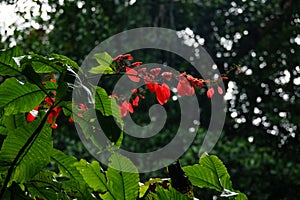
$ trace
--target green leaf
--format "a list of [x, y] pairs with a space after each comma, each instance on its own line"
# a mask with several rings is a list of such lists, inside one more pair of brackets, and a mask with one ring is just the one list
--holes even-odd
[[[0, 86], [0, 109], [4, 109], [6, 115], [29, 112], [30, 111], [42, 102], [46, 95], [39, 87], [33, 84], [27, 83], [23, 83], [14, 78], [10, 78], [5, 80]], [[48, 91], [52, 91], [56, 88], [47, 88]]]
[[[39, 134], [31, 145], [27, 147], [25, 151], [21, 157], [18, 161], [16, 165], [11, 178], [11, 182], [14, 181], [18, 183], [23, 183], [29, 180], [35, 176], [43, 167], [49, 163], [50, 159], [50, 154], [53, 144], [51, 136], [51, 128], [47, 125], [45, 125]], [[17, 128], [8, 132], [6, 139], [5, 139], [0, 152], [1, 167], [8, 168], [11, 164], [23, 146], [39, 125], [40, 121], [38, 120], [21, 127]]]
[[94, 161], [90, 162], [92, 163], [87, 163], [85, 160], [81, 159], [80, 161], [74, 164], [74, 165], [76, 168], [80, 173], [87, 184], [95, 191], [99, 192], [104, 193], [107, 189], [106, 179], [104, 174], [98, 162]]
[[183, 194], [173, 188], [174, 187], [169, 186], [168, 190], [163, 188], [162, 186], [158, 185], [156, 191], [157, 189], [157, 198], [158, 196], [157, 200], [164, 200], [168, 199], [181, 200], [190, 200], [190, 198]]
[[25, 187], [32, 197], [36, 197], [44, 199], [67, 199], [67, 195], [63, 192], [62, 191], [62, 183], [58, 182], [55, 178], [55, 173], [50, 171], [42, 171], [38, 174], [31, 180], [25, 184]]
[[98, 66], [94, 67], [88, 71], [90, 72], [88, 73], [97, 74], [113, 74], [114, 72], [112, 68], [107, 66], [100, 65]]
[[[6, 131], [15, 129], [19, 127], [22, 127], [27, 124], [26, 122], [26, 118], [24, 113], [19, 113], [21, 114], [11, 115], [5, 115], [0, 118], [0, 130], [2, 126], [2, 128], [6, 129]], [[1, 135], [1, 130], [0, 133]]]
[[53, 58], [54, 58], [58, 61], [72, 68], [73, 69], [75, 69], [79, 70], [80, 68], [76, 62], [66, 56], [58, 54], [52, 54], [48, 57]]
[[107, 171], [108, 186], [109, 190], [104, 194], [100, 194], [101, 197], [105, 200], [115, 199], [116, 200], [128, 200], [137, 199], [138, 195], [139, 185], [138, 186], [139, 180], [139, 175], [137, 169], [129, 159], [119, 154], [113, 154], [110, 159], [109, 167]]
[[208, 168], [217, 176], [222, 187], [222, 188], [229, 189], [229, 190], [232, 189], [232, 184], [230, 180], [230, 176], [225, 166], [221, 160], [216, 156], [213, 155], [209, 156], [208, 154], [204, 153], [201, 157], [199, 161], [200, 165], [204, 166], [204, 167]]
[[3, 50], [0, 51], [0, 75], [3, 76], [7, 75], [12, 76], [20, 75], [21, 73], [21, 69], [16, 61], [17, 60], [21, 58], [15, 58], [20, 56], [23, 55], [23, 54], [17, 46], [16, 48], [16, 46], [9, 49]]
[[108, 53], [104, 52], [104, 53], [93, 54], [95, 55], [93, 56], [100, 65], [92, 68], [92, 69], [89, 70], [90, 73], [95, 74], [110, 74], [114, 73], [114, 71], [111, 67], [111, 65], [113, 61], [113, 59]]
[[203, 154], [200, 159], [200, 164], [195, 164], [197, 165], [183, 167], [184, 172], [192, 183], [194, 185], [201, 188], [205, 187], [217, 190], [217, 191], [222, 192], [224, 188], [222, 184], [223, 183], [225, 187], [229, 187], [225, 189], [232, 189], [231, 187], [231, 183], [228, 181], [230, 177], [225, 167], [221, 161], [215, 156], [208, 156], [207, 154]]
[[21, 63], [22, 69], [24, 65], [31, 65], [35, 72], [38, 73], [53, 73], [57, 72], [62, 73], [66, 71], [67, 68], [63, 63], [62, 64], [60, 59], [56, 59], [52, 57], [47, 57], [32, 53], [30, 55], [26, 56], [21, 60]]
[[121, 117], [120, 111], [116, 102], [116, 100], [115, 98], [111, 98], [107, 95], [106, 90], [98, 86], [95, 89], [95, 109], [99, 110], [102, 114], [104, 116], [112, 116], [116, 119], [119, 124], [123, 125], [123, 121]]
[[68, 180], [63, 182], [63, 188], [68, 194], [70, 196], [73, 198], [84, 199], [94, 199], [92, 195], [92, 191], [87, 184], [80, 173], [76, 168], [75, 163], [77, 163], [78, 162], [76, 158], [72, 156], [68, 156], [66, 155], [62, 152], [58, 150], [53, 150], [52, 154], [51, 159], [58, 164], [58, 169], [59, 167], [60, 172], [57, 176], [61, 178], [63, 177], [68, 178]]
[[105, 66], [110, 66], [113, 61], [113, 58], [106, 52], [102, 52], [104, 53], [97, 53], [93, 55], [95, 56], [93, 56], [97, 61], [100, 65]]

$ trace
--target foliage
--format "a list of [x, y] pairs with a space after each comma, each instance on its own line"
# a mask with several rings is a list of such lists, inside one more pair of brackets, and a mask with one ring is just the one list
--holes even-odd
[[[220, 0], [202, 1], [170, 0], [136, 1], [132, 6], [128, 0], [110, 1], [84, 1], [80, 0], [64, 1], [48, 0], [51, 9], [44, 10], [44, 4], [36, 3], [40, 13], [36, 16], [31, 8], [21, 9], [20, 4], [16, 4], [16, 12], [25, 18], [25, 23], [21, 25], [17, 23], [12, 25], [13, 35], [2, 36], [1, 48], [6, 48], [16, 41], [22, 48], [26, 52], [34, 51], [46, 54], [57, 52], [80, 62], [94, 46], [108, 37], [122, 31], [137, 27], [150, 26], [170, 28], [181, 32], [192, 31], [195, 39], [200, 38], [221, 72], [236, 64], [241, 64], [241, 69], [243, 73], [236, 77], [229, 76], [229, 81], [226, 85], [228, 93], [232, 94], [228, 101], [228, 114], [222, 140], [214, 149], [215, 153], [230, 166], [229, 171], [234, 182], [239, 183], [239, 187], [246, 192], [250, 199], [262, 200], [267, 199], [298, 199], [300, 167], [299, 147], [300, 136], [299, 131], [299, 23], [299, 0], [257, 1], [234, 1]], [[54, 132], [55, 136], [54, 141], [59, 148], [69, 153], [87, 157], [71, 126], [60, 127]], [[164, 52], [154, 52], [150, 50], [131, 52], [136, 57], [146, 62], [152, 62], [154, 57], [156, 62], [166, 63], [170, 66], [182, 66], [175, 57]], [[186, 164], [192, 164], [198, 153], [203, 130], [201, 130], [193, 145], [189, 150], [185, 159], [180, 160]], [[172, 130], [146, 144], [148, 148], [167, 140]], [[144, 148], [144, 144], [138, 145], [135, 150], [131, 143], [131, 138], [123, 137], [124, 143], [133, 151], [137, 152]], [[139, 113], [137, 122], [146, 122], [148, 117]], [[176, 121], [176, 112], [172, 111], [171, 120]], [[207, 125], [206, 117], [202, 117], [201, 125]], [[39, 23], [39, 28], [34, 27], [32, 21]], [[44, 19], [42, 13], [47, 14], [50, 18]], [[147, 105], [152, 99], [149, 98], [143, 106]], [[7, 0], [8, 4], [17, 1]], [[202, 103], [204, 109], [207, 102]], [[13, 118], [6, 121], [13, 122]], [[0, 125], [0, 132], [4, 129]]]
[[[73, 109], [70, 108], [71, 101], [68, 97], [71, 84], [66, 77], [67, 71], [81, 73], [76, 63], [64, 56], [57, 55], [41, 56], [36, 54], [22, 55], [17, 47], [13, 48], [1, 51], [0, 58], [0, 75], [6, 77], [4, 82], [0, 86], [1, 99], [0, 103], [1, 115], [1, 135], [3, 139], [0, 152], [0, 182], [1, 186], [0, 199], [14, 199], [19, 197], [25, 199], [129, 199], [189, 199], [193, 198], [192, 186], [186, 191], [181, 189], [179, 180], [184, 176], [186, 180], [191, 179], [187, 183], [201, 188], [206, 187], [221, 192], [221, 196], [227, 196], [231, 199], [248, 199], [244, 194], [232, 189], [230, 177], [223, 163], [215, 156], [209, 156], [205, 153], [200, 159], [199, 164], [184, 167], [183, 172], [179, 164], [176, 169], [181, 173], [172, 172], [173, 168], [169, 167], [170, 178], [163, 179], [155, 178], [144, 184], [140, 182], [139, 174], [133, 163], [127, 158], [117, 153], [111, 153], [109, 164], [105, 172], [97, 161], [88, 162], [83, 159], [79, 160], [72, 156], [68, 156], [53, 146], [52, 131], [57, 128], [56, 119], [60, 113], [61, 109], [65, 109], [65, 115], [79, 124], [87, 132], [92, 131], [91, 127], [87, 127], [81, 122], [89, 118], [85, 116], [89, 110], [83, 103]], [[121, 114], [118, 109], [111, 108], [113, 98], [109, 97], [103, 88], [96, 86], [95, 108], [104, 116], [116, 116], [117, 122], [122, 123]], [[122, 141], [122, 134], [118, 134], [114, 144], [118, 147]], [[102, 54], [101, 58], [109, 56], [106, 54]], [[53, 73], [58, 76], [55, 80]], [[56, 167], [49, 168], [50, 164]]]

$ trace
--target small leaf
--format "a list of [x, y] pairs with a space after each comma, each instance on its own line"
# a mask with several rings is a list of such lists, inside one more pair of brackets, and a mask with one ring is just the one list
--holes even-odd
[[94, 54], [94, 56], [93, 56], [96, 60], [101, 66], [106, 66], [106, 67], [110, 66], [113, 61], [113, 58], [106, 52], [101, 53]]
[[98, 66], [94, 67], [88, 71], [90, 72], [88, 73], [97, 74], [113, 74], [114, 72], [112, 68], [107, 66], [100, 65]]

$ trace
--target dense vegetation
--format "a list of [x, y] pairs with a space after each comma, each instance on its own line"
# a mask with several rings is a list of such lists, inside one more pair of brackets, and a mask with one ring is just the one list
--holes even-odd
[[[299, 0], [262, 1], [227, 1], [223, 0], [205, 1], [163, 1], [159, 0], [151, 1], [138, 1], [131, 5], [126, 1], [73, 1], [61, 3], [48, 0], [51, 10], [43, 8], [44, 4], [38, 4], [40, 11], [48, 14], [49, 18], [45, 18], [21, 9], [17, 13], [26, 19], [24, 23], [30, 24], [22, 28], [14, 24], [15, 28], [13, 34], [7, 37], [1, 34], [1, 48], [8, 48], [12, 43], [16, 42], [26, 54], [33, 51], [43, 55], [58, 53], [69, 57], [80, 64], [93, 47], [108, 37], [121, 31], [136, 27], [151, 26], [165, 27], [180, 31], [192, 30], [193, 34], [188, 37], [202, 38], [202, 43], [217, 64], [220, 71], [224, 72], [233, 65], [240, 65], [243, 73], [236, 76], [230, 76], [226, 86], [228, 92], [233, 93], [228, 100], [227, 118], [222, 138], [212, 152], [220, 157], [226, 165], [233, 181], [251, 199], [297, 199], [300, 178], [299, 141], [299, 72]], [[58, 127], [54, 132], [54, 146], [68, 154], [76, 155], [80, 158], [91, 159], [75, 135], [73, 126], [66, 123], [65, 127]], [[140, 51], [131, 53], [137, 59], [146, 63], [154, 58], [160, 57], [159, 62], [166, 63], [170, 66], [179, 66], [178, 70], [184, 70], [182, 62], [165, 52]], [[201, 129], [198, 137], [191, 148], [181, 160], [182, 165], [195, 164], [203, 130]], [[141, 177], [144, 182], [150, 177], [167, 176], [162, 172], [157, 172], [149, 175], [143, 173]], [[125, 136], [122, 144], [130, 146], [130, 142]], [[208, 123], [203, 117], [202, 128], [206, 128]], [[58, 118], [58, 124], [66, 122], [64, 118]], [[133, 150], [141, 151], [144, 146], [138, 146]], [[140, 121], [144, 121], [145, 116], [139, 114]], [[32, 20], [41, 25], [37, 27], [33, 25]], [[208, 190], [206, 198], [211, 198], [211, 194]], [[209, 103], [204, 100], [203, 107]], [[158, 144], [156, 140], [152, 145]], [[159, 142], [164, 138], [158, 138]]]

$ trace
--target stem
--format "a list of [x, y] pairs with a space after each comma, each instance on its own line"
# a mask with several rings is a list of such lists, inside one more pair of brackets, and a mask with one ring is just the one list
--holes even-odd
[[26, 150], [28, 146], [31, 146], [31, 144], [36, 138], [41, 131], [44, 126], [45, 122], [46, 123], [48, 116], [53, 108], [55, 106], [52, 106], [43, 118], [41, 122], [37, 128], [22, 147], [14, 159], [11, 165], [8, 170], [8, 172], [3, 184], [2, 188], [0, 192], [0, 198], [1, 200], [6, 190], [14, 169], [19, 160], [19, 159], [23, 154]]

